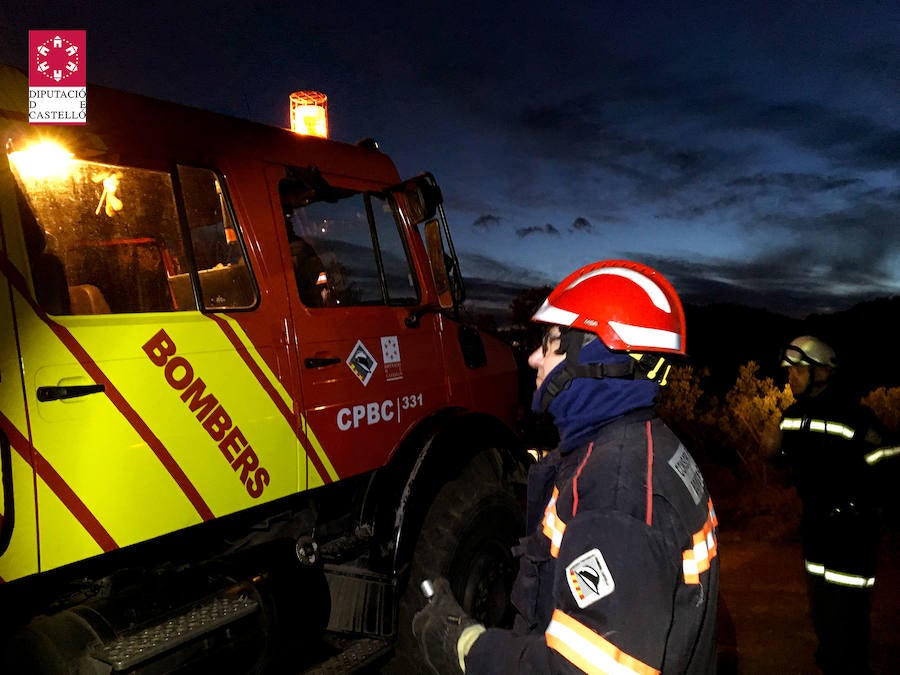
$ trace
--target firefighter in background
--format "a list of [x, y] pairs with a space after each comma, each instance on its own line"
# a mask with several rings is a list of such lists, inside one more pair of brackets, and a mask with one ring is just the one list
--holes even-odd
[[685, 354], [685, 324], [681, 302], [670, 284], [650, 267], [626, 261], [604, 261], [579, 269], [559, 284], [532, 318], [547, 325], [542, 345], [528, 358], [537, 373], [533, 409], [551, 413], [560, 435], [560, 445], [530, 469], [525, 537], [516, 550], [521, 566], [510, 598], [518, 613], [512, 630], [486, 628], [463, 613], [446, 579], [435, 580], [433, 598], [413, 619], [413, 629], [428, 664], [437, 672], [476, 675], [504, 673], [713, 673], [716, 665], [715, 637], [719, 568], [716, 519], [704, 480], [689, 452], [655, 414], [655, 398], [670, 369], [665, 357]]
[[801, 534], [804, 562], [808, 580], [811, 617], [818, 640], [816, 662], [825, 673], [869, 673], [868, 662], [871, 596], [874, 583], [880, 528], [871, 466], [893, 449], [883, 447], [884, 433], [872, 412], [833, 384], [833, 376], [837, 363], [834, 350], [819, 338], [801, 335], [785, 348], [781, 365], [787, 369], [789, 383], [795, 402], [785, 410], [780, 425], [780, 434], [771, 439], [765, 451], [790, 468], [802, 505]]

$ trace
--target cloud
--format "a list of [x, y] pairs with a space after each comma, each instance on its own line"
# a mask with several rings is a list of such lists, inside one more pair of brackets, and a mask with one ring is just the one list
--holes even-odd
[[577, 217], [572, 223], [569, 229], [571, 233], [576, 231], [589, 233], [593, 231], [593, 227], [590, 221], [583, 217]]
[[516, 231], [516, 235], [521, 238], [523, 238], [531, 235], [544, 234], [554, 236], [560, 236], [559, 230], [551, 224], [547, 223], [543, 227], [537, 226], [530, 226], [522, 228], [518, 228]]
[[479, 217], [472, 223], [473, 227], [488, 229], [499, 226], [501, 221], [500, 217], [490, 214], [486, 214]]
[[462, 270], [468, 286], [469, 280], [479, 279], [486, 285], [499, 282], [505, 285], [513, 286], [520, 290], [524, 288], [541, 286], [553, 283], [545, 275], [531, 267], [520, 266], [501, 261], [495, 257], [472, 251], [460, 251]]
[[846, 208], [827, 213], [818, 217], [803, 215], [787, 218], [784, 224], [789, 230], [802, 234], [797, 237], [799, 247], [809, 252], [809, 264], [816, 269], [825, 269], [836, 277], [831, 280], [835, 283], [868, 283], [874, 288], [888, 288], [886, 281], [893, 280], [900, 248], [897, 238], [897, 227], [900, 222], [900, 214], [895, 204], [883, 201], [884, 195], [878, 195], [873, 198], [864, 198]]
[[739, 177], [729, 182], [728, 186], [753, 187], [772, 187], [811, 192], [825, 192], [861, 183], [860, 178], [840, 178], [824, 175], [809, 174], [782, 172], [778, 173], [763, 173], [759, 172], [750, 176]]
[[713, 213], [719, 217], [726, 215], [733, 222], [757, 228], [761, 225], [781, 223], [794, 212], [800, 210], [817, 216], [823, 209], [832, 208], [837, 204], [859, 200], [859, 189], [865, 189], [865, 183], [860, 177], [823, 175], [795, 172], [767, 172], [759, 171], [749, 175], [740, 175], [720, 183], [713, 189], [692, 191], [687, 202], [679, 201], [662, 213], [667, 217], [678, 219], [697, 219]]
[[899, 290], [868, 272], [846, 270], [830, 265], [803, 244], [742, 261], [710, 257], [676, 258], [640, 254], [641, 259], [668, 278], [684, 302], [695, 304], [729, 303], [764, 309], [801, 319], [813, 313], [826, 313], [846, 308], [864, 301], [896, 294]]

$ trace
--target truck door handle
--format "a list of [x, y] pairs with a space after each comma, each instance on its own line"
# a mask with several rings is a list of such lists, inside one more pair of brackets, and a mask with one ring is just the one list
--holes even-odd
[[56, 386], [50, 386], [38, 387], [37, 392], [37, 399], [42, 402], [80, 397], [91, 394], [104, 392], [105, 388], [104, 384], [94, 384], [90, 385]]
[[306, 368], [319, 368], [340, 363], [341, 359], [337, 357], [315, 357], [311, 358], [307, 358], [303, 361]]

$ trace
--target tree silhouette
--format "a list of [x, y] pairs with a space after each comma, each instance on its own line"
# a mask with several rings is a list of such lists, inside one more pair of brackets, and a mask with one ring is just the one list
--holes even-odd
[[546, 286], [528, 288], [523, 291], [511, 301], [510, 305], [511, 317], [511, 325], [515, 328], [527, 329], [531, 323], [530, 319], [552, 290], [552, 286], [544, 285]]

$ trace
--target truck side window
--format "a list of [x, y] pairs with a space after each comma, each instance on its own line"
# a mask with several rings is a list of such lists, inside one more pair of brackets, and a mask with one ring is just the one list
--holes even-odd
[[314, 201], [308, 186], [285, 178], [279, 185], [288, 240], [300, 299], [309, 307], [324, 307], [375, 304], [408, 305], [418, 302], [418, 292], [411, 264], [389, 202], [384, 196], [376, 194], [349, 193], [334, 201]]
[[[32, 276], [37, 299], [50, 314], [85, 314], [171, 311], [176, 308], [169, 279], [185, 269], [184, 247], [181, 238], [171, 176], [166, 172], [77, 160], [70, 156], [40, 157], [39, 161], [23, 152], [10, 154], [11, 165], [25, 199], [20, 206], [20, 219], [26, 229], [38, 227], [28, 238], [41, 244], [29, 252]], [[42, 286], [47, 283], [45, 261], [54, 256], [61, 265], [56, 283], [68, 297], [67, 301], [51, 301]]]
[[[19, 209], [27, 245], [35, 297], [48, 313], [56, 315], [157, 312], [197, 309], [172, 175], [165, 171], [80, 160], [63, 151], [55, 154], [28, 149], [8, 155], [21, 193]], [[237, 227], [216, 175], [211, 170], [181, 167], [178, 175], [201, 286], [201, 296], [207, 309], [252, 307], [257, 295], [237, 237]]]
[[370, 201], [382, 262], [386, 287], [386, 293], [389, 304], [415, 304], [418, 300], [418, 292], [414, 274], [410, 268], [408, 255], [389, 202], [380, 195], [370, 195]]
[[[239, 228], [231, 206], [226, 197], [222, 182], [214, 172], [204, 168], [179, 166], [178, 171], [194, 256], [197, 265], [204, 307], [209, 310], [240, 309], [255, 305], [257, 295], [239, 234]], [[189, 279], [179, 280], [174, 283], [177, 306], [193, 304]]]

